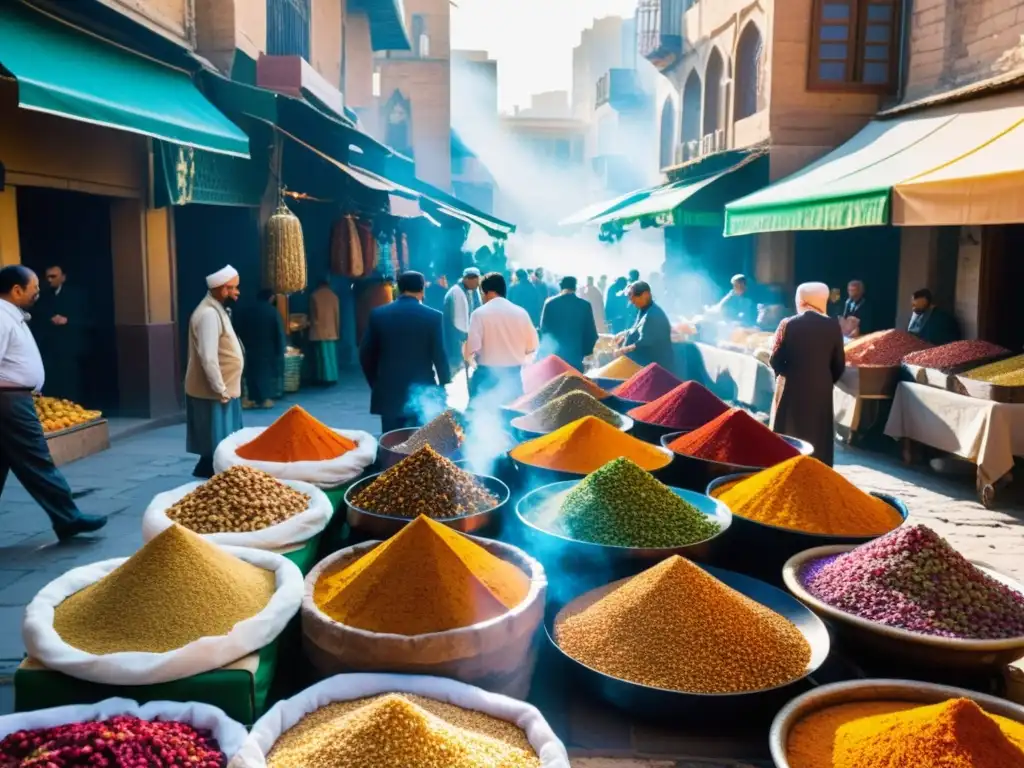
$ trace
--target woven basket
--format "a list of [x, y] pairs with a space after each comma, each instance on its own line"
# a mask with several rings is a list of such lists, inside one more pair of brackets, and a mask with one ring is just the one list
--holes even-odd
[[304, 355], [300, 354], [298, 355], [289, 355], [285, 357], [284, 368], [284, 392], [289, 393], [294, 393], [299, 391], [301, 382], [301, 373]]

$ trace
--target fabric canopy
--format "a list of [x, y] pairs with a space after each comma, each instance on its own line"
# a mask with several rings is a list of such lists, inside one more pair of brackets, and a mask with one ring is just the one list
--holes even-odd
[[106, 42], [17, 2], [10, 2], [0, 7], [0, 64], [18, 80], [19, 106], [76, 120], [141, 134], [189, 147], [240, 157], [248, 157], [248, 136], [225, 117], [197, 89], [188, 74]]
[[672, 212], [698, 192], [734, 170], [730, 169], [702, 179], [674, 182], [650, 190], [648, 194], [636, 201], [594, 218], [590, 220], [589, 224], [600, 225], [614, 221], [625, 227], [646, 218], [671, 216]]
[[645, 188], [628, 193], [619, 197], [592, 204], [587, 206], [559, 222], [560, 227], [569, 227], [582, 225], [601, 215], [606, 214], [647, 197], [652, 193], [653, 189]]

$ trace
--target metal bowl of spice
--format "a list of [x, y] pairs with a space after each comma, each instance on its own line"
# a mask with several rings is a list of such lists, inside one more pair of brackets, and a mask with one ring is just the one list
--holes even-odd
[[445, 411], [421, 427], [404, 428], [384, 433], [378, 441], [378, 463], [382, 471], [392, 467], [424, 445], [429, 445], [441, 455], [453, 461], [462, 461], [461, 447], [464, 440], [463, 427], [452, 411]]

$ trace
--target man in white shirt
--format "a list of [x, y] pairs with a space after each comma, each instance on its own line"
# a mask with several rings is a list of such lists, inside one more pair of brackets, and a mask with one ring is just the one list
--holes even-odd
[[26, 490], [48, 515], [58, 539], [62, 541], [82, 533], [96, 532], [106, 524], [106, 517], [86, 515], [78, 510], [67, 482], [54, 464], [34, 407], [32, 394], [41, 391], [46, 378], [40, 353], [27, 323], [27, 311], [39, 297], [39, 278], [28, 268], [16, 265], [0, 268], [0, 495], [9, 471], [13, 471]]
[[511, 401], [523, 394], [521, 368], [531, 361], [539, 345], [538, 335], [527, 311], [506, 299], [507, 288], [505, 278], [499, 273], [493, 272], [486, 275], [481, 283], [484, 304], [471, 315], [466, 350], [467, 357], [476, 359], [476, 369], [470, 382], [470, 398], [474, 399], [487, 397], [488, 405], [499, 406]]

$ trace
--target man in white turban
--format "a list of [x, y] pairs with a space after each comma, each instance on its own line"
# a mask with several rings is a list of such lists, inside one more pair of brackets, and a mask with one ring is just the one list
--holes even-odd
[[827, 315], [830, 288], [823, 283], [805, 283], [796, 288], [797, 315], [783, 320], [777, 331], [770, 363], [777, 376], [770, 426], [778, 433], [805, 440], [814, 447], [814, 456], [831, 467], [834, 457], [833, 386], [845, 371], [845, 356], [842, 333], [838, 320]]
[[239, 297], [239, 273], [229, 265], [206, 277], [208, 292], [192, 314], [189, 323], [189, 351], [185, 382], [187, 429], [187, 451], [200, 457], [193, 474], [206, 479], [213, 476], [213, 454], [220, 441], [242, 427], [241, 384], [244, 363], [243, 350], [231, 322], [230, 309]]

